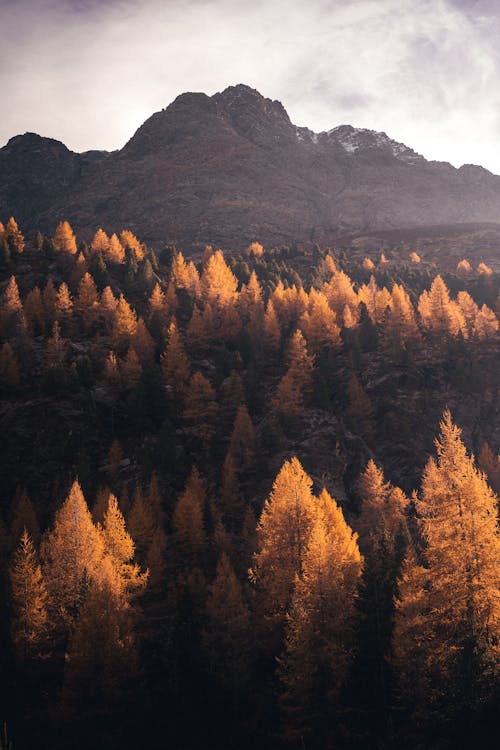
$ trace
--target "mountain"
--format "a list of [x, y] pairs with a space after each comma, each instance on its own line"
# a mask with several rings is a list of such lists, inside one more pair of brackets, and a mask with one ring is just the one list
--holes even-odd
[[479, 166], [467, 165], [457, 169], [445, 162], [431, 162], [383, 133], [343, 125], [318, 134], [292, 123], [283, 105], [240, 83], [210, 97], [201, 93], [185, 93], [145, 122], [122, 149], [111, 153], [94, 151], [78, 154], [69, 151], [62, 143], [30, 133], [13, 137], [0, 151], [0, 213], [3, 219], [13, 214], [25, 229], [39, 228], [50, 233], [61, 218], [67, 218], [84, 237], [101, 225], [108, 231], [127, 227], [154, 246], [172, 240], [187, 248], [208, 242], [226, 247], [241, 247], [256, 239], [267, 245], [304, 241], [327, 241], [344, 232], [478, 222], [500, 222], [500, 178]]

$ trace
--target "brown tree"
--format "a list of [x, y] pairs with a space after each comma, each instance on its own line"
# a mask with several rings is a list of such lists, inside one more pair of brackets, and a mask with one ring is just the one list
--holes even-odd
[[203, 376], [198, 370], [192, 376], [189, 382], [189, 387], [186, 393], [184, 410], [182, 415], [185, 422], [191, 433], [201, 440], [205, 448], [207, 449], [215, 431], [215, 420], [218, 410], [215, 391], [208, 379]]
[[312, 390], [312, 380], [314, 365], [314, 356], [309, 355], [305, 341], [301, 332], [297, 329], [290, 342], [288, 357], [289, 366], [286, 373], [279, 383], [277, 395], [274, 402], [275, 408], [279, 411], [286, 414], [299, 414], [303, 412], [305, 403]]
[[120, 294], [115, 313], [112, 332], [113, 340], [117, 346], [119, 345], [123, 346], [128, 343], [137, 330], [137, 317], [124, 296]]
[[168, 335], [167, 346], [165, 351], [161, 358], [161, 364], [163, 376], [167, 387], [173, 396], [183, 399], [187, 392], [189, 386], [190, 372], [190, 364], [176, 322], [175, 317], [171, 322], [168, 329]]
[[327, 492], [323, 491], [320, 503], [320, 509], [314, 522], [303, 558], [302, 568], [296, 580], [286, 627], [285, 653], [280, 666], [281, 677], [285, 687], [282, 703], [287, 721], [285, 734], [291, 739], [303, 737], [314, 730], [322, 746], [327, 746], [339, 694], [347, 679], [349, 665], [352, 659], [353, 631], [356, 615], [355, 607], [363, 564], [357, 543], [357, 535], [353, 533], [345, 521], [341, 510]]
[[56, 514], [53, 528], [46, 533], [42, 541], [42, 558], [50, 599], [50, 605], [56, 619], [66, 626], [73, 623], [88, 586], [89, 581], [98, 579], [103, 553], [102, 539], [92, 521], [91, 515], [79, 483], [75, 480], [66, 499]]
[[210, 587], [206, 605], [207, 623], [203, 633], [203, 647], [209, 663], [211, 672], [220, 683], [232, 689], [237, 689], [249, 681], [249, 667], [250, 619], [248, 607], [244, 599], [242, 588], [236, 576], [228, 556], [222, 552], [217, 565], [216, 576]]
[[202, 566], [206, 552], [207, 539], [205, 530], [204, 515], [206, 496], [204, 487], [197, 468], [193, 466], [184, 490], [178, 499], [173, 512], [172, 522], [177, 565], [188, 569], [198, 566]]
[[0, 381], [5, 387], [14, 388], [20, 383], [20, 370], [18, 360], [9, 342], [5, 342], [0, 350]]
[[34, 656], [44, 638], [48, 624], [47, 607], [47, 593], [38, 558], [32, 540], [25, 528], [18, 544], [10, 570], [10, 577], [12, 596], [12, 634], [15, 645], [23, 657]]
[[85, 330], [89, 330], [97, 318], [98, 310], [98, 292], [93, 278], [87, 271], [81, 280], [78, 286], [78, 292], [75, 300], [74, 307], [81, 319]]
[[5, 228], [4, 237], [7, 241], [11, 254], [20, 254], [24, 251], [25, 243], [24, 237], [14, 217], [10, 217]]
[[100, 253], [104, 256], [106, 255], [109, 248], [110, 240], [107, 234], [101, 229], [103, 228], [98, 228], [91, 242], [90, 247], [92, 253]]
[[260, 603], [265, 619], [263, 623], [273, 630], [281, 630], [285, 622], [285, 617], [290, 605], [296, 576], [301, 576], [303, 568], [304, 558], [316, 514], [316, 504], [312, 492], [312, 481], [305, 471], [296, 457], [284, 463], [274, 482], [272, 490], [265, 503], [257, 529], [257, 551], [254, 556], [251, 577], [258, 589]]
[[54, 247], [57, 252], [65, 252], [76, 255], [77, 251], [77, 248], [75, 236], [69, 222], [63, 221], [58, 224], [52, 241]]
[[[425, 574], [414, 567], [410, 583], [403, 578], [400, 584], [394, 642], [394, 652], [404, 700], [411, 706], [417, 696], [425, 696], [424, 710], [441, 718], [455, 716], [466, 708], [474, 707], [491, 696], [498, 678], [500, 631], [500, 532], [498, 526], [497, 498], [488, 486], [482, 473], [478, 471], [461, 438], [461, 430], [453, 424], [450, 413], [446, 411], [440, 424], [441, 432], [436, 442], [437, 458], [430, 458], [424, 472], [421, 492], [415, 501], [420, 538], [423, 542], [422, 556]], [[407, 616], [418, 596], [418, 621], [422, 623], [422, 636], [412, 642], [415, 618]], [[410, 659], [416, 666], [413, 684], [408, 684], [407, 671], [403, 658]], [[416, 591], [415, 574], [421, 588]]]

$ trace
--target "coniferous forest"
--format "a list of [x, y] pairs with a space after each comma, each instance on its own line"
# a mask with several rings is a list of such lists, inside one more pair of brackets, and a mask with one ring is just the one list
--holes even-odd
[[78, 238], [64, 219], [50, 236], [25, 234], [12, 217], [0, 227], [0, 484], [1, 688], [2, 750], [86, 748], [278, 748], [368, 750], [494, 747], [500, 699], [500, 537], [497, 494], [500, 490], [500, 274], [464, 259], [443, 271], [414, 250], [373, 246], [363, 259], [340, 246], [298, 245], [265, 249], [256, 241], [244, 252], [211, 248], [186, 256], [174, 246], [151, 249], [129, 230]]

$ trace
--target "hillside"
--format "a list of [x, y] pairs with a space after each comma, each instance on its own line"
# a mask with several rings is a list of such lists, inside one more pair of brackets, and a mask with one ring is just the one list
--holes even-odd
[[[498, 592], [497, 495], [500, 485], [500, 362], [499, 358], [500, 276], [484, 263], [474, 267], [448, 248], [449, 266], [439, 274], [432, 261], [420, 258], [406, 233], [406, 254], [381, 252], [387, 239], [368, 237], [349, 248], [264, 249], [256, 243], [244, 253], [225, 254], [208, 246], [196, 264], [170, 247], [157, 254], [128, 231], [110, 237], [101, 229], [87, 245], [63, 222], [52, 239], [38, 235], [32, 243], [11, 219], [0, 233], [0, 428], [4, 439], [0, 467], [0, 629], [5, 644], [0, 702], [15, 748], [196, 748], [287, 750], [303, 747], [301, 731], [311, 747], [368, 750], [378, 747], [439, 750], [485, 744], [497, 725], [499, 619], [491, 617]], [[473, 598], [468, 588], [471, 548], [474, 552]], [[471, 658], [470, 643], [481, 652], [482, 660]], [[407, 611], [394, 604], [397, 591]], [[417, 553], [427, 566], [414, 566]], [[430, 677], [437, 689], [425, 691]]]
[[208, 243], [239, 250], [255, 239], [269, 246], [300, 242], [330, 242], [341, 234], [371, 230], [500, 221], [500, 178], [478, 166], [466, 165], [458, 169], [445, 162], [431, 162], [384, 134], [343, 124], [318, 134], [292, 123], [281, 103], [268, 99], [245, 85], [237, 85], [211, 97], [201, 93], [183, 93], [165, 109], [151, 116], [120, 151], [73, 154], [62, 143], [30, 133], [15, 136], [0, 151], [0, 204], [3, 215], [14, 215], [26, 230], [42, 229], [50, 234], [62, 215], [85, 237], [90, 237], [100, 224], [114, 230], [125, 225], [156, 248], [164, 242], [176, 242], [187, 249]]

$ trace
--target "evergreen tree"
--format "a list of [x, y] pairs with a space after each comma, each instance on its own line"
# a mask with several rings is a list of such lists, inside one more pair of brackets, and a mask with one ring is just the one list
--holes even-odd
[[186, 394], [183, 414], [183, 418], [191, 433], [201, 441], [205, 448], [208, 448], [215, 431], [215, 418], [217, 414], [218, 408], [215, 391], [209, 381], [199, 372], [195, 372], [192, 376], [189, 383], [189, 388]]
[[151, 546], [156, 526], [154, 514], [139, 487], [135, 492], [133, 504], [127, 517], [127, 523], [130, 534], [134, 542], [138, 561], [141, 565], [145, 565], [148, 553]]
[[139, 674], [139, 660], [133, 630], [133, 622], [130, 615], [118, 607], [111, 591], [94, 585], [89, 590], [70, 638], [65, 665], [63, 692], [63, 704], [68, 711], [73, 711], [79, 716], [87, 714], [93, 717], [109, 714], [111, 707], [118, 708], [130, 692]]
[[9, 388], [14, 388], [19, 385], [20, 377], [20, 372], [18, 360], [9, 342], [5, 342], [0, 350], [0, 383]]
[[203, 633], [203, 645], [209, 664], [211, 673], [224, 685], [233, 689], [241, 687], [249, 681], [249, 666], [250, 620], [248, 607], [244, 599], [242, 589], [227, 554], [222, 553], [218, 561], [215, 579], [210, 586], [206, 604], [207, 624]]
[[197, 468], [193, 466], [184, 490], [178, 499], [173, 512], [172, 522], [176, 555], [176, 564], [187, 569], [203, 565], [207, 542], [204, 518], [205, 498], [205, 490]]
[[36, 336], [43, 333], [45, 324], [45, 314], [42, 297], [39, 287], [37, 285], [27, 294], [24, 303], [24, 313], [27, 325], [31, 333]]

